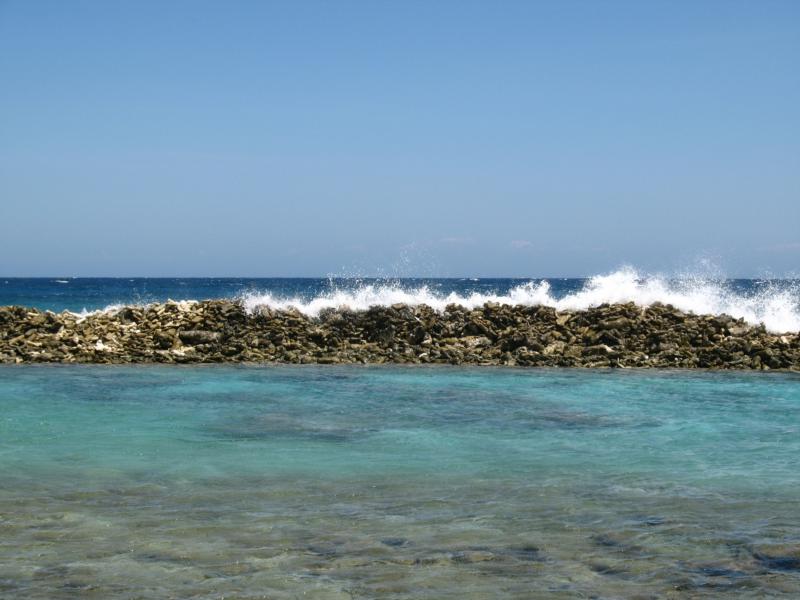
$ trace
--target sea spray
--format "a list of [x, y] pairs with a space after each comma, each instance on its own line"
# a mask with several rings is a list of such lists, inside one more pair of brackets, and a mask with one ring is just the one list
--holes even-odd
[[322, 310], [346, 308], [352, 310], [365, 310], [371, 307], [403, 304], [411, 306], [426, 305], [440, 312], [452, 303], [470, 309], [492, 303], [526, 306], [546, 306], [560, 310], [584, 310], [606, 304], [632, 303], [645, 307], [658, 303], [670, 304], [687, 313], [717, 315], [726, 314], [753, 324], [763, 324], [771, 332], [800, 331], [800, 284], [795, 281], [757, 281], [755, 288], [748, 292], [735, 291], [727, 280], [693, 276], [678, 278], [643, 275], [631, 268], [624, 268], [608, 274], [590, 277], [579, 290], [559, 296], [553, 293], [551, 282], [544, 280], [532, 280], [513, 287], [505, 294], [480, 292], [440, 294], [428, 285], [408, 286], [401, 280], [382, 283], [363, 283], [322, 293], [312, 298], [282, 297], [271, 293], [247, 292], [240, 298], [250, 313], [263, 305], [277, 310], [293, 308], [309, 316], [318, 316]]
[[560, 310], [581, 310], [606, 304], [631, 302], [643, 308], [657, 303], [670, 304], [688, 313], [718, 315], [727, 314], [755, 325], [763, 323], [771, 333], [800, 331], [800, 280], [777, 279], [753, 280], [730, 280], [705, 270], [676, 276], [649, 275], [628, 267], [586, 279], [366, 279], [354, 278], [300, 279], [295, 278], [243, 279], [99, 279], [83, 278], [71, 279], [67, 286], [47, 279], [7, 279], [0, 288], [0, 305], [16, 305], [58, 312], [68, 310], [82, 318], [101, 313], [115, 313], [127, 306], [147, 306], [173, 299], [184, 302], [218, 299], [241, 302], [251, 314], [261, 305], [275, 309], [291, 307], [310, 317], [318, 316], [322, 310], [342, 307], [357, 311], [396, 304], [414, 306], [427, 305], [441, 313], [450, 303], [472, 309], [489, 302], [519, 306], [545, 306]]

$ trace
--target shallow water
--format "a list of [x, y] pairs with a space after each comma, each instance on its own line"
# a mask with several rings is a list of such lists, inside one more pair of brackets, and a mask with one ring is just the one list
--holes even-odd
[[221, 598], [438, 598], [800, 597], [800, 376], [789, 374], [352, 367], [50, 367], [0, 367], [0, 598]]

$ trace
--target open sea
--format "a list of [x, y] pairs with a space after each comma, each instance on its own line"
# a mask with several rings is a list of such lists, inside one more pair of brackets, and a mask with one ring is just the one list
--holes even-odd
[[[358, 366], [20, 366], [0, 366], [0, 598], [414, 599], [421, 598], [800, 598], [800, 375], [791, 373]], [[778, 331], [800, 331], [797, 282], [748, 280], [659, 280], [624, 271], [588, 280], [486, 280], [0, 279], [0, 303], [79, 312], [169, 299], [239, 298], [248, 305], [294, 306], [310, 315], [326, 307], [405, 302], [482, 304], [485, 300], [548, 304], [563, 309], [616, 301], [667, 302], [695, 312], [726, 312]]]

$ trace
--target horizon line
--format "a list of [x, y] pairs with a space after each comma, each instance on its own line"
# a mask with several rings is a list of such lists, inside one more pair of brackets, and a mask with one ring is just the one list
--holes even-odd
[[[394, 276], [370, 275], [347, 276], [339, 275], [310, 276], [306, 275], [287, 276], [275, 275], [226, 275], [222, 276], [212, 275], [159, 275], [155, 276], [145, 275], [37, 275], [33, 276], [17, 275], [5, 276], [0, 274], [0, 279], [5, 280], [17, 279], [56, 280], [101, 279], [127, 280], [138, 279], [164, 280], [175, 279], [193, 279], [197, 280], [206, 279], [232, 280], [241, 279], [276, 279], [305, 280], [314, 279], [323, 280], [327, 279], [338, 280], [439, 280], [489, 280], [508, 279], [531, 280], [564, 279], [590, 279], [597, 276], [610, 275], [618, 270], [589, 275], [577, 276], [573, 275], [569, 276], [562, 275], [554, 276], [508, 276], [494, 275], [490, 276], [470, 275], [457, 276], [415, 275]], [[706, 279], [733, 280], [800, 280], [800, 275], [767, 276], [740, 275], [716, 277], [712, 276], [702, 277]], [[659, 273], [643, 273], [643, 277], [658, 276], [670, 279], [682, 279], [688, 276], [679, 274], [671, 275]]]

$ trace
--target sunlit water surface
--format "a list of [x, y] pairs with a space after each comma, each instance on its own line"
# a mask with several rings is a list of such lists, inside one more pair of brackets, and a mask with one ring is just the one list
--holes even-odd
[[459, 598], [800, 597], [800, 376], [767, 374], [357, 367], [7, 367], [0, 369], [0, 598]]

